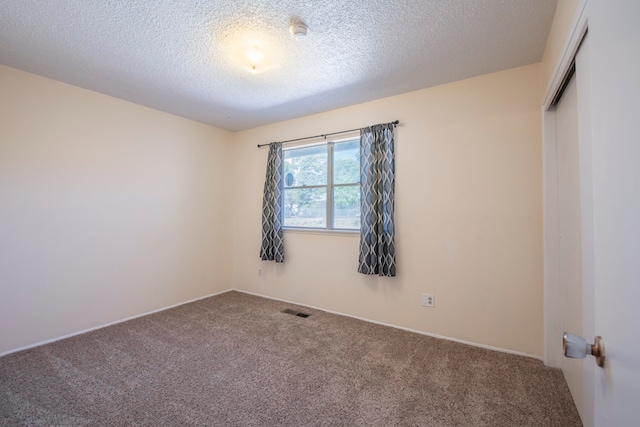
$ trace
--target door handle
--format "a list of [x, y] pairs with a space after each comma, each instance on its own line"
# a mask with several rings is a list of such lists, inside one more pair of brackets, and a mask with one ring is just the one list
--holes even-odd
[[563, 348], [565, 357], [572, 358], [585, 358], [587, 354], [592, 355], [596, 358], [596, 362], [599, 367], [604, 367], [605, 359], [605, 351], [604, 342], [600, 336], [596, 336], [594, 340], [594, 344], [588, 344], [584, 338], [567, 332], [565, 332], [563, 336]]

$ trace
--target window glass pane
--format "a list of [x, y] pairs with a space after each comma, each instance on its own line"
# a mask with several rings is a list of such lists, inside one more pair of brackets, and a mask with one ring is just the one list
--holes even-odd
[[335, 187], [333, 193], [333, 206], [334, 220], [333, 228], [344, 229], [360, 229], [360, 189], [358, 184], [354, 186]]
[[334, 184], [343, 184], [360, 183], [360, 162], [359, 139], [339, 143], [335, 143], [333, 147], [334, 152], [333, 177]]
[[285, 189], [284, 194], [284, 226], [293, 227], [322, 228], [326, 228], [326, 196], [327, 198], [326, 188], [304, 188], [300, 189]]
[[284, 175], [285, 187], [293, 187], [319, 185], [327, 185], [327, 145], [317, 146], [298, 149], [284, 150]]

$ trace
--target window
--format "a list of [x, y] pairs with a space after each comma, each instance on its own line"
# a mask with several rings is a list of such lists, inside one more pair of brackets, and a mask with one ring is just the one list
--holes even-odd
[[359, 138], [338, 142], [331, 142], [327, 144], [300, 148], [284, 149], [284, 198], [283, 209], [284, 227], [289, 228], [304, 228], [334, 230], [360, 230], [360, 161]]

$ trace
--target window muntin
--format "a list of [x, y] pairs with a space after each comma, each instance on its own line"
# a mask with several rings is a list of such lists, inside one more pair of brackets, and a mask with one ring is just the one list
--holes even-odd
[[297, 228], [327, 230], [360, 230], [360, 166], [359, 139], [349, 139], [351, 140], [331, 142], [325, 145], [288, 149], [284, 149], [284, 185], [283, 222], [285, 228]]

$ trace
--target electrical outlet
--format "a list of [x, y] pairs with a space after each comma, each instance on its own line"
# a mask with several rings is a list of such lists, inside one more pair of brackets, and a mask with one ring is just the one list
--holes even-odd
[[258, 269], [258, 277], [262, 277], [262, 269]]
[[422, 305], [423, 307], [427, 307], [434, 308], [435, 306], [435, 300], [434, 295], [430, 294], [423, 293], [422, 296]]

